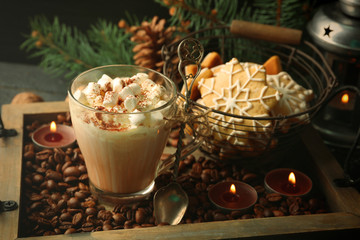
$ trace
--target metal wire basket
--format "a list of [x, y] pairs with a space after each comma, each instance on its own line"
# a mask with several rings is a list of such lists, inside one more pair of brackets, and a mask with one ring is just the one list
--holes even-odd
[[[212, 110], [208, 115], [211, 129], [213, 133], [210, 137], [206, 137], [200, 149], [206, 154], [215, 159], [252, 161], [255, 164], [254, 158], [260, 158], [264, 159], [265, 156], [276, 156], [272, 153], [284, 153], [297, 143], [299, 132], [307, 125], [322, 106], [325, 100], [336, 83], [334, 75], [321, 53], [311, 42], [304, 41], [301, 47], [293, 47], [288, 45], [259, 40], [252, 40], [245, 38], [235, 36], [230, 32], [230, 28], [226, 26], [221, 26], [190, 33], [186, 38], [191, 37], [197, 39], [203, 44], [205, 51], [205, 56], [208, 52], [217, 51], [221, 56], [224, 63], [235, 57], [241, 62], [252, 62], [260, 64], [264, 63], [268, 58], [277, 54], [280, 58], [283, 70], [289, 73], [292, 78], [299, 84], [305, 88], [313, 91], [314, 98], [308, 103], [308, 110], [285, 116], [256, 117], [236, 115], [216, 110]], [[164, 69], [164, 74], [179, 83], [178, 89], [181, 89], [182, 81], [177, 81], [178, 77], [178, 71], [176, 63], [177, 53], [177, 47], [184, 38], [163, 48], [163, 57], [165, 62]], [[247, 144], [243, 145], [237, 145], [225, 140], [228, 137], [226, 129], [235, 130], [241, 128], [248, 132], [245, 137]], [[264, 131], [260, 132], [252, 126], [248, 125], [244, 125], [244, 119], [249, 119], [255, 121], [259, 121], [270, 120], [272, 124]], [[238, 120], [231, 123], [214, 118], [219, 115], [226, 116]], [[195, 109], [204, 111], [208, 110], [208, 107], [193, 101], [192, 104]], [[213, 136], [217, 134], [223, 136], [223, 139], [218, 139]], [[291, 121], [296, 118], [302, 121]], [[180, 97], [184, 98], [183, 94], [179, 93]]]

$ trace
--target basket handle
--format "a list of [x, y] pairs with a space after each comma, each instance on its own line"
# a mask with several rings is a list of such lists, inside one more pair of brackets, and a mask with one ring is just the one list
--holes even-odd
[[251, 39], [256, 39], [285, 44], [298, 45], [301, 43], [302, 31], [295, 29], [269, 25], [251, 22], [240, 20], [233, 20], [230, 27], [230, 31], [232, 34]]

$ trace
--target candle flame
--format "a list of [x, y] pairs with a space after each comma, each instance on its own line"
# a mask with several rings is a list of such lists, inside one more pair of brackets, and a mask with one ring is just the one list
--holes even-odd
[[236, 194], [236, 188], [234, 184], [232, 184], [230, 188], [230, 192], [233, 194]]
[[57, 129], [55, 121], [52, 121], [50, 125], [50, 130], [53, 134], [54, 133], [58, 130]]
[[289, 175], [288, 180], [291, 185], [295, 185], [296, 184], [296, 180], [295, 175], [292, 171]]
[[343, 94], [341, 98], [341, 102], [345, 104], [349, 102], [349, 96], [346, 92], [345, 94]]

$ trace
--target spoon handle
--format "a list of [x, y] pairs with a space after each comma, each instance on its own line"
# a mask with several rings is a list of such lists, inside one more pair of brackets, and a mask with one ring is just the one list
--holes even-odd
[[[201, 67], [200, 64], [204, 54], [204, 49], [202, 44], [197, 40], [193, 38], [185, 38], [179, 45], [177, 50], [179, 58], [178, 70], [181, 76], [184, 83], [185, 91], [185, 97], [184, 110], [186, 115], [189, 111], [190, 99], [191, 94], [191, 90], [196, 77], [197, 77], [200, 72]], [[185, 130], [186, 123], [182, 122], [180, 126], [179, 140], [177, 145], [177, 149], [175, 153], [174, 172], [174, 176], [176, 180], [178, 175], [179, 163], [181, 158], [181, 154], [183, 146], [184, 128]], [[185, 68], [189, 64], [193, 64], [197, 65], [197, 71], [195, 75], [190, 74], [186, 75]], [[193, 79], [188, 87], [187, 80], [191, 77]]]

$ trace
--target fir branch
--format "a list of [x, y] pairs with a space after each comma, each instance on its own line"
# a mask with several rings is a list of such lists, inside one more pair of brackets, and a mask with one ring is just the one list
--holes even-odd
[[112, 24], [105, 21], [100, 20], [97, 25], [93, 25], [86, 35], [82, 33], [75, 27], [69, 27], [59, 22], [58, 18], [55, 17], [52, 23], [44, 17], [37, 16], [30, 21], [32, 32], [23, 43], [20, 48], [28, 52], [32, 52], [31, 57], [41, 57], [40, 65], [46, 71], [53, 74], [60, 75], [67, 71], [66, 77], [71, 77], [85, 70], [101, 65], [121, 63], [126, 64], [132, 64], [132, 52], [127, 49], [132, 49], [132, 43], [129, 39], [129, 35], [123, 30], [118, 28], [116, 24]]
[[170, 21], [171, 25], [179, 26], [183, 26], [186, 30], [195, 31], [212, 26], [219, 25], [229, 24], [231, 20], [235, 18], [238, 1], [232, 0], [231, 1], [225, 0], [212, 0], [208, 1], [190, 0], [155, 0], [164, 6], [168, 7], [171, 15]]

